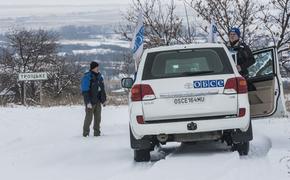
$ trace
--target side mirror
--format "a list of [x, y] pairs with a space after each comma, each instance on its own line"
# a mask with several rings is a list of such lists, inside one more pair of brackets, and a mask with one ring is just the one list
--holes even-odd
[[123, 78], [121, 81], [121, 86], [124, 88], [131, 88], [132, 87], [134, 82], [132, 78]]

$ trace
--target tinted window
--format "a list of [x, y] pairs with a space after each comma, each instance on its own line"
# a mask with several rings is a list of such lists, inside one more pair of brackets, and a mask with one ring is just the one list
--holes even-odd
[[200, 49], [184, 50], [180, 50], [157, 52], [148, 54], [146, 60], [142, 78], [143, 80], [163, 78], [178, 77], [202, 75], [224, 74], [228, 74], [233, 73], [229, 60], [223, 48], [212, 48], [210, 49]]

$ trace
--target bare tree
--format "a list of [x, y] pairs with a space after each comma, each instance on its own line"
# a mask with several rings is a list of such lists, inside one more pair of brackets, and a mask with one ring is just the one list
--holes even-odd
[[[268, 42], [271, 42], [278, 48], [279, 52], [288, 51], [289, 51], [290, 43], [290, 0], [272, 0], [268, 3], [267, 7], [269, 8], [263, 10], [262, 13], [264, 13], [260, 17], [264, 24], [263, 24], [267, 32], [266, 31], [266, 36], [270, 37], [270, 41]], [[290, 67], [289, 65], [290, 59], [283, 59], [282, 55], [281, 55], [279, 60], [281, 61], [281, 65], [287, 73], [287, 75], [288, 75], [290, 71]]]
[[289, 43], [290, 43], [290, 23], [289, 25], [290, 19], [290, 0], [273, 0], [271, 1], [270, 1], [267, 7], [269, 7], [263, 11], [262, 21], [263, 19], [264, 23], [264, 24], [269, 33], [272, 38], [274, 45], [278, 47], [278, 49]]
[[6, 35], [7, 39], [7, 47], [2, 47], [0, 54], [0, 84], [1, 82], [0, 90], [7, 89], [12, 90], [16, 95], [16, 97], [22, 97], [15, 100], [24, 102], [24, 83], [16, 81], [19, 73], [30, 72], [48, 72], [48, 80], [41, 82], [30, 81], [25, 83], [27, 89], [26, 93], [31, 102], [38, 103], [40, 91], [39, 85], [42, 84], [44, 95], [49, 99], [53, 99], [57, 101], [61, 99], [65, 99], [68, 97], [73, 100], [80, 97], [79, 88], [81, 73], [81, 66], [75, 62], [77, 60], [70, 57], [57, 56], [58, 50], [58, 35], [54, 32], [43, 30], [13, 30]]
[[188, 36], [182, 24], [182, 19], [176, 15], [176, 5], [174, 0], [167, 1], [163, 0], [132, 0], [132, 5], [128, 10], [123, 16], [125, 21], [125, 25], [120, 25], [117, 31], [123, 35], [128, 41], [132, 41], [132, 35], [137, 22], [138, 12], [142, 11], [144, 19], [145, 30], [144, 35], [144, 48], [152, 47], [156, 47], [156, 46], [190, 42], [193, 36], [192, 35]]
[[[7, 50], [11, 56], [6, 58], [5, 64], [12, 64], [13, 70], [15, 73], [36, 72], [49, 71], [49, 67], [53, 65], [58, 47], [56, 42], [58, 38], [56, 34], [52, 32], [39, 29], [40, 30], [27, 30], [24, 29], [20, 30], [13, 30], [9, 32], [6, 36], [8, 45]], [[36, 96], [37, 88], [34, 82], [30, 82], [27, 84], [30, 90], [28, 94], [33, 100]], [[24, 103], [24, 82], [20, 83], [20, 89], [21, 89], [20, 93], [22, 96], [22, 103]]]
[[[266, 7], [257, 3], [251, 0], [184, 0], [187, 4], [195, 10], [202, 19], [210, 23], [212, 17], [214, 19], [218, 27], [217, 29], [219, 36], [223, 42], [226, 42], [229, 31], [232, 27], [236, 27], [240, 28], [242, 33], [241, 35], [241, 39], [246, 42], [250, 44], [252, 43], [251, 39], [255, 36], [255, 30], [257, 30], [259, 25], [257, 21], [256, 15]], [[207, 24], [201, 27], [204, 31], [208, 32]]]
[[51, 97], [56, 98], [64, 94], [64, 96], [70, 95], [74, 95], [79, 94], [80, 90], [79, 85], [80, 87], [80, 81], [82, 74], [81, 66], [78, 64], [76, 59], [64, 57], [57, 57], [55, 63], [53, 67], [51, 67], [49, 74], [49, 79], [45, 84], [46, 90], [46, 94]]
[[[10, 92], [14, 92], [14, 89], [18, 87], [15, 83], [17, 80], [17, 76], [15, 76], [14, 64], [11, 58], [12, 58], [12, 56], [8, 51], [8, 50], [2, 47], [0, 50], [0, 91], [2, 94], [1, 104], [5, 103], [6, 102], [6, 98], [5, 98]], [[20, 94], [16, 94], [16, 99], [20, 100]]]
[[[144, 26], [145, 26], [144, 35], [144, 48], [150, 48], [160, 46], [164, 46], [168, 45], [177, 44], [189, 43], [193, 41], [195, 33], [193, 29], [189, 30], [183, 26], [183, 19], [178, 16], [176, 10], [176, 5], [174, 0], [132, 0], [131, 6], [122, 16], [124, 20], [122, 25], [121, 23], [116, 31], [116, 32], [121, 34], [127, 41], [132, 41], [133, 35], [137, 22], [138, 14], [142, 11]], [[123, 63], [122, 68], [124, 69], [120, 69], [120, 73], [128, 74], [129, 71], [131, 71], [133, 66], [134, 66], [134, 62], [130, 54], [131, 53], [125, 53], [120, 59]]]
[[114, 68], [118, 70], [119, 71], [115, 71], [119, 74], [124, 75], [124, 77], [128, 77], [133, 74], [135, 70], [134, 69], [134, 59], [133, 59], [131, 54], [129, 53], [131, 52], [124, 52], [122, 55], [121, 59], [119, 60], [121, 63], [121, 65], [119, 64], [114, 65], [117, 66]]

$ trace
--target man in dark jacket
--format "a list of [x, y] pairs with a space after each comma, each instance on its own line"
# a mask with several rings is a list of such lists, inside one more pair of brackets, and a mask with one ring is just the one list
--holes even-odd
[[94, 136], [100, 136], [100, 132], [101, 112], [102, 107], [101, 104], [105, 107], [106, 98], [106, 94], [104, 86], [103, 77], [99, 71], [99, 65], [98, 63], [93, 61], [90, 65], [90, 71], [86, 73], [85, 74], [82, 79], [81, 83], [81, 87], [82, 95], [83, 95], [86, 108], [86, 113], [83, 128], [83, 136], [86, 137], [89, 135], [90, 129], [90, 125], [94, 115]]
[[251, 50], [250, 49], [244, 42], [240, 42], [240, 30], [237, 28], [231, 28], [229, 32], [229, 41], [227, 44], [228, 49], [232, 52], [236, 52], [237, 54], [237, 68], [240, 74], [246, 78], [247, 78], [249, 71], [246, 69], [255, 63], [255, 60]]

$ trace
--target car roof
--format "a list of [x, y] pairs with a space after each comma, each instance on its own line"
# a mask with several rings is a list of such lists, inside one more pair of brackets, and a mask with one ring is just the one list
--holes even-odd
[[154, 52], [165, 51], [184, 49], [189, 49], [206, 48], [225, 48], [225, 46], [224, 44], [212, 43], [205, 43], [201, 44], [187, 44], [177, 45], [167, 46], [163, 46], [147, 49], [146, 49], [144, 53], [149, 53]]

